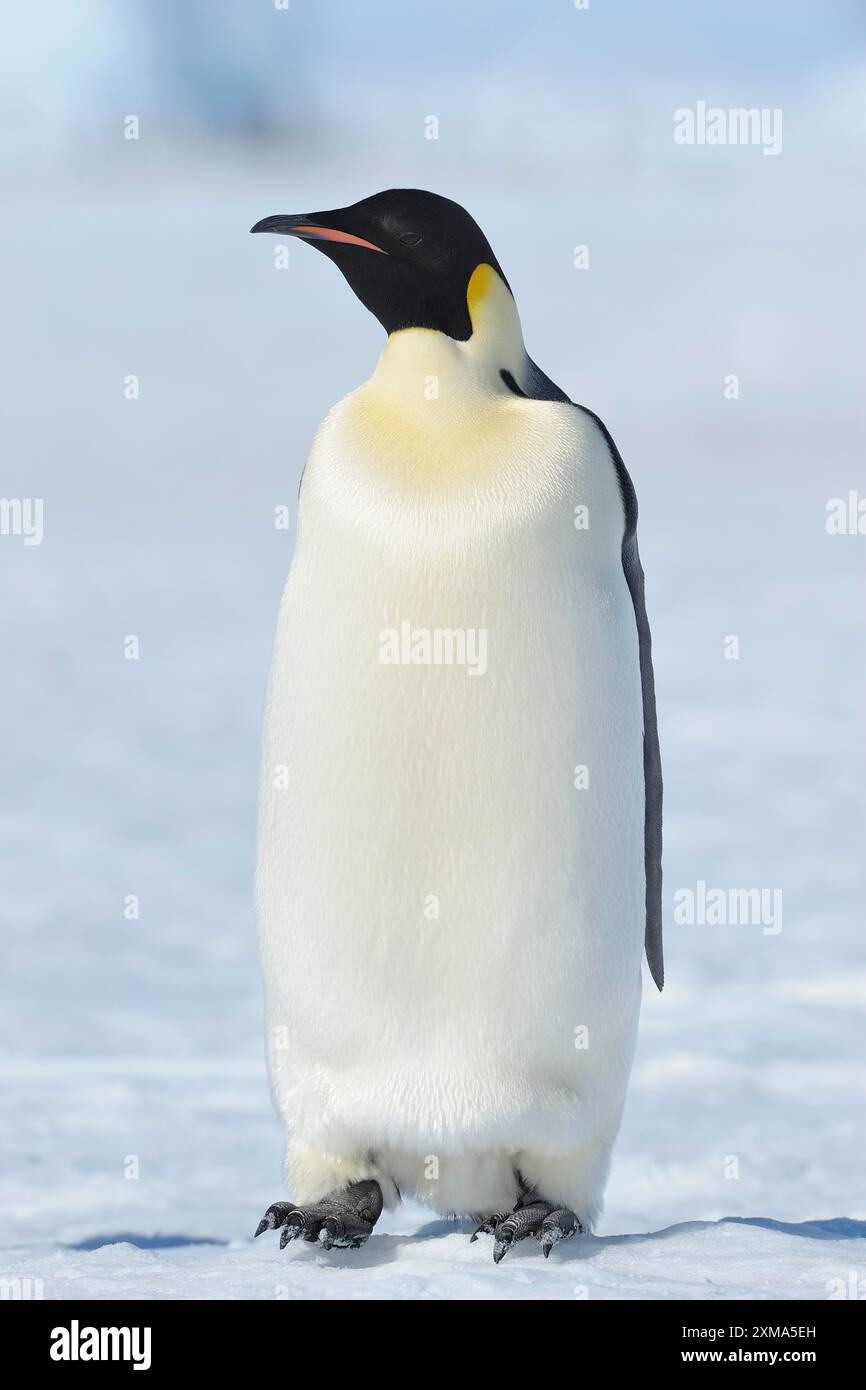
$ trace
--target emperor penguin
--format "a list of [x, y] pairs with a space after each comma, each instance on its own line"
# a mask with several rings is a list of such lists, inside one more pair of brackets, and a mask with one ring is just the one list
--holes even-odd
[[286, 1139], [285, 1178], [291, 1200], [271, 1204], [255, 1233], [280, 1228], [280, 1246], [301, 1236], [325, 1249], [362, 1246], [382, 1212], [408, 1194], [445, 1214], [473, 1217], [498, 1262], [516, 1242], [533, 1235], [547, 1256], [559, 1240], [591, 1230], [599, 1212], [635, 1049], [644, 950], [653, 981], [662, 988], [661, 849], [662, 785], [650, 639], [637, 539], [635, 490], [611, 435], [596, 414], [572, 402], [527, 355], [513, 291], [484, 233], [462, 205], [427, 191], [397, 188], [333, 211], [266, 217], [250, 230], [300, 238], [331, 259], [388, 336], [371, 378], [334, 405], [316, 435], [302, 476], [293, 559], [279, 612], [265, 714], [258, 822], [256, 897], [270, 1083]]

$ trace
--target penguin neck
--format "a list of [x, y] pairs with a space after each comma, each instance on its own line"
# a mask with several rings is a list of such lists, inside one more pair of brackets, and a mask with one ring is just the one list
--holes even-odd
[[462, 342], [431, 328], [406, 328], [391, 333], [367, 389], [391, 405], [417, 411], [425, 402], [442, 401], [457, 409], [477, 401], [479, 396], [498, 397], [510, 395], [503, 371], [519, 382], [524, 378], [527, 359], [518, 312], [510, 291], [493, 267], [481, 264], [471, 276], [466, 296], [473, 330], [469, 338]]

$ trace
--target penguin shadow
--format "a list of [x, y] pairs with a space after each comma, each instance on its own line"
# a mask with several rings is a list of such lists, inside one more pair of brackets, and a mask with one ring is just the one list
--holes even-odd
[[810, 1222], [790, 1223], [762, 1217], [726, 1217], [719, 1222], [710, 1224], [735, 1224], [750, 1225], [791, 1235], [815, 1239], [841, 1240], [866, 1238], [866, 1221], [843, 1217], [815, 1220]]
[[[783, 1235], [815, 1240], [840, 1241], [866, 1238], [866, 1221], [840, 1217], [795, 1223], [762, 1217], [738, 1217], [732, 1216], [713, 1221], [687, 1221], [654, 1231], [597, 1236], [585, 1235], [560, 1243], [550, 1255], [550, 1263], [578, 1264], [592, 1260], [609, 1248], [667, 1240], [686, 1233], [703, 1232], [728, 1225], [751, 1226]], [[400, 1258], [401, 1253], [453, 1234], [465, 1235], [467, 1248], [473, 1250], [473, 1264], [480, 1245], [469, 1245], [474, 1223], [445, 1218], [426, 1222], [411, 1235], [385, 1232], [373, 1237], [361, 1251], [330, 1252], [328, 1260], [349, 1268], [372, 1266]], [[544, 1260], [539, 1243], [529, 1238], [510, 1251], [505, 1264], [510, 1265], [523, 1258]]]
[[782, 1221], [766, 1217], [742, 1217], [730, 1216], [714, 1221], [690, 1221], [677, 1223], [657, 1231], [599, 1236], [584, 1236], [560, 1245], [551, 1257], [563, 1262], [574, 1263], [590, 1260], [599, 1255], [607, 1248], [667, 1240], [686, 1233], [703, 1232], [729, 1225], [751, 1226], [785, 1235], [808, 1239], [832, 1241], [866, 1239], [866, 1221], [844, 1218], [832, 1218], [796, 1223]]
[[[667, 1240], [685, 1233], [701, 1232], [731, 1224], [757, 1227], [790, 1236], [834, 1241], [866, 1238], [866, 1222], [847, 1218], [835, 1218], [796, 1223], [785, 1222], [763, 1217], [728, 1217], [715, 1221], [680, 1222], [656, 1231], [599, 1236], [585, 1235], [560, 1243], [550, 1255], [550, 1265], [561, 1264], [577, 1265], [593, 1260], [609, 1248]], [[484, 1244], [491, 1237], [480, 1236], [477, 1244], [470, 1245], [474, 1222], [447, 1218], [425, 1221], [412, 1233], [384, 1231], [375, 1233], [364, 1246], [356, 1250], [339, 1250], [335, 1248], [325, 1254], [313, 1243], [305, 1248], [300, 1241], [294, 1249], [301, 1258], [307, 1256], [333, 1267], [355, 1270], [393, 1263], [447, 1236], [458, 1235], [465, 1238], [465, 1256], [475, 1265], [481, 1250], [490, 1258]], [[527, 1239], [510, 1251], [503, 1267], [513, 1267], [516, 1262], [526, 1259], [543, 1261], [543, 1254], [538, 1241]], [[454, 1251], [449, 1248], [448, 1256], [453, 1259]]]
[[[766, 1216], [724, 1216], [719, 1220], [689, 1220], [646, 1232], [623, 1233], [618, 1236], [576, 1236], [559, 1244], [550, 1254], [549, 1265], [581, 1265], [612, 1248], [662, 1241], [693, 1232], [705, 1232], [721, 1226], [754, 1226], [786, 1236], [796, 1236], [811, 1240], [866, 1240], [866, 1220], [855, 1220], [842, 1216], [807, 1222], [786, 1222]], [[394, 1264], [448, 1236], [461, 1236], [467, 1249], [458, 1253], [450, 1244], [445, 1259], [464, 1259], [474, 1265], [483, 1250], [487, 1260], [492, 1250], [491, 1236], [479, 1236], [476, 1244], [469, 1244], [475, 1225], [470, 1219], [443, 1217], [422, 1221], [413, 1232], [376, 1231], [359, 1250], [321, 1250], [316, 1241], [292, 1243], [290, 1259], [309, 1259], [330, 1269], [372, 1269], [376, 1266]], [[507, 1270], [523, 1259], [537, 1259], [545, 1264], [540, 1244], [532, 1239], [523, 1241], [510, 1251], [502, 1268]], [[190, 1240], [184, 1237], [153, 1237], [166, 1244], [228, 1244], [224, 1241]], [[141, 1237], [115, 1236], [113, 1240], [127, 1240], [139, 1245]]]
[[[691, 1232], [705, 1232], [721, 1226], [754, 1226], [786, 1236], [796, 1236], [811, 1240], [866, 1240], [866, 1220], [855, 1220], [843, 1216], [807, 1222], [786, 1222], [766, 1216], [724, 1216], [719, 1220], [689, 1220], [646, 1232], [625, 1233], [620, 1236], [575, 1236], [572, 1240], [562, 1241], [550, 1255], [549, 1266], [584, 1264], [613, 1248], [665, 1240]], [[492, 1237], [480, 1236], [477, 1244], [469, 1244], [474, 1222], [443, 1216], [434, 1220], [426, 1220], [412, 1232], [375, 1232], [360, 1250], [321, 1250], [316, 1243], [304, 1244], [302, 1240], [292, 1245], [291, 1258], [310, 1259], [330, 1269], [373, 1269], [377, 1266], [399, 1263], [414, 1251], [420, 1251], [446, 1236], [461, 1236], [467, 1241], [463, 1257], [474, 1266], [482, 1249], [490, 1257], [483, 1243]], [[502, 1268], [507, 1270], [525, 1259], [537, 1259], [544, 1264], [544, 1255], [537, 1240], [524, 1240], [510, 1252]], [[228, 1244], [223, 1241], [194, 1241], [179, 1237], [178, 1244]], [[455, 1250], [449, 1244], [448, 1259], [455, 1259]], [[140, 1237], [113, 1237], [137, 1242]], [[167, 1242], [171, 1237], [156, 1237]]]
[[467, 1247], [475, 1225], [460, 1218], [443, 1217], [424, 1222], [413, 1232], [375, 1231], [364, 1245], [354, 1250], [335, 1247], [324, 1253], [316, 1242], [295, 1241], [283, 1253], [293, 1259], [311, 1259], [329, 1268], [356, 1270], [375, 1267], [390, 1263], [396, 1263], [409, 1252], [419, 1250], [444, 1237], [455, 1235], [465, 1235]]
[[375, 1231], [368, 1241], [358, 1249], [352, 1250], [335, 1247], [324, 1253], [315, 1242], [294, 1242], [285, 1253], [294, 1258], [313, 1258], [327, 1267], [355, 1270], [399, 1262], [402, 1253], [423, 1247], [436, 1240], [465, 1230], [467, 1244], [473, 1227], [445, 1217], [427, 1222], [410, 1234], [387, 1231]]
[[128, 1244], [142, 1250], [160, 1250], [196, 1246], [225, 1246], [229, 1243], [226, 1239], [206, 1237], [194, 1237], [181, 1234], [147, 1235], [125, 1232], [119, 1232], [102, 1235], [95, 1235], [79, 1242], [65, 1244], [61, 1248], [72, 1251], [92, 1252], [110, 1246], [120, 1244]]

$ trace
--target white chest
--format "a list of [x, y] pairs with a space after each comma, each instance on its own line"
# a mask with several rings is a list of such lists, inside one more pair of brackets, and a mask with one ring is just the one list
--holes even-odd
[[[273, 1016], [294, 1019], [295, 1049], [348, 1066], [366, 1036], [379, 1057], [391, 1031], [402, 1060], [439, 1058], [450, 1087], [480, 1036], [502, 1063], [523, 1030], [532, 1035], [532, 1065], [569, 1071], [576, 1025], [632, 1014], [643, 932], [643, 823], [641, 694], [634, 615], [620, 560], [622, 511], [615, 474], [603, 444], [574, 408], [508, 398], [474, 408], [474, 430], [444, 424], [425, 446], [376, 399], [356, 393], [333, 412], [316, 442], [304, 477], [296, 551], [280, 614], [266, 723], [261, 795], [258, 890], [265, 978]], [[498, 1021], [483, 1001], [540, 969], [551, 982], [544, 1008]], [[326, 988], [332, 1005], [323, 1014], [319, 990]]]

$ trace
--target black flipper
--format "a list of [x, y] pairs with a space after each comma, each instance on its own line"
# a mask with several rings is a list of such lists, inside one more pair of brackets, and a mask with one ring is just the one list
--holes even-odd
[[645, 603], [644, 580], [636, 533], [638, 509], [634, 486], [611, 434], [601, 419], [589, 409], [574, 402], [528, 358], [527, 389], [522, 390], [510, 372], [501, 372], [502, 380], [516, 394], [535, 399], [557, 401], [574, 405], [594, 421], [605, 439], [616, 471], [625, 513], [625, 525], [622, 544], [622, 562], [634, 609], [638, 633], [644, 728], [643, 753], [645, 788], [645, 861], [646, 897], [645, 951], [650, 973], [660, 991], [664, 985], [662, 925], [662, 809], [663, 789], [651, 648], [651, 636]]

